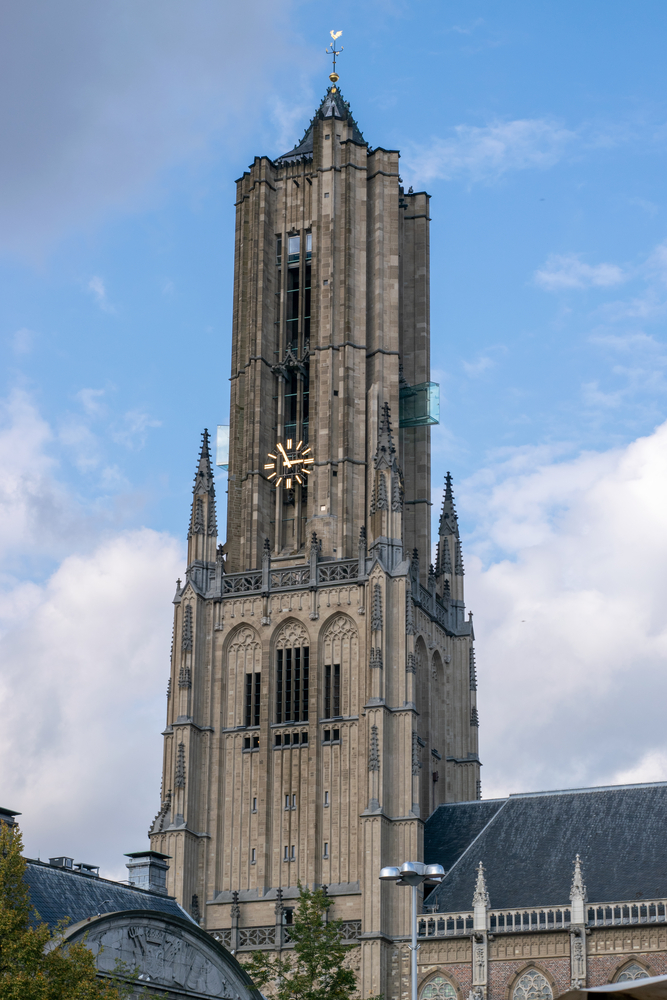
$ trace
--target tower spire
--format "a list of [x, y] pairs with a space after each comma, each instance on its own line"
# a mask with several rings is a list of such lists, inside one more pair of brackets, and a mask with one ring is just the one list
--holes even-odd
[[448, 471], [445, 478], [445, 489], [439, 527], [439, 535], [446, 535], [453, 534], [458, 536], [459, 531], [458, 526], [458, 519], [456, 511], [452, 485], [452, 478], [450, 472]]
[[193, 498], [188, 536], [188, 578], [201, 589], [206, 590], [209, 582], [200, 572], [191, 573], [190, 568], [195, 567], [201, 569], [215, 563], [217, 540], [217, 525], [214, 478], [211, 465], [209, 432], [206, 428], [202, 435], [202, 440], [193, 487]]
[[375, 469], [390, 469], [394, 467], [395, 463], [396, 450], [393, 438], [391, 423], [389, 404], [385, 402], [382, 408], [382, 413], [379, 426], [377, 446], [374, 461]]

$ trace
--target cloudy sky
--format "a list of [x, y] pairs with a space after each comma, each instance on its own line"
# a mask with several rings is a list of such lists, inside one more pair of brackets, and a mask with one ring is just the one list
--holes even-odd
[[174, 580], [183, 571], [183, 544], [200, 430], [227, 421], [235, 180], [256, 154], [278, 155], [298, 140], [326, 88], [328, 31], [342, 28], [341, 88], [370, 144], [401, 149], [404, 182], [432, 193], [432, 375], [441, 385], [441, 423], [434, 433], [434, 511], [445, 470], [453, 471], [465, 543], [467, 599], [476, 615], [484, 794], [667, 778], [667, 745], [662, 708], [667, 697], [667, 200], [664, 193], [667, 138], [666, 8], [663, 0], [511, 0], [339, 0], [334, 9], [318, 0], [250, 0], [241, 6], [220, 0], [25, 0], [0, 4], [0, 506], [1, 806], [20, 810], [30, 855], [70, 854], [122, 877], [122, 853], [145, 846], [147, 826], [157, 809]]

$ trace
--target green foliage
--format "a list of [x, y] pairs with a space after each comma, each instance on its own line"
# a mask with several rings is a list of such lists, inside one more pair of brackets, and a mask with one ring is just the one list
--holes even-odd
[[259, 988], [269, 987], [275, 1000], [349, 1000], [358, 994], [355, 973], [344, 964], [345, 957], [353, 947], [342, 944], [342, 920], [326, 920], [327, 912], [333, 904], [322, 888], [312, 891], [299, 884], [299, 899], [294, 922], [289, 928], [294, 950], [285, 957], [276, 958], [265, 952], [255, 951], [245, 963], [245, 968]]
[[62, 945], [60, 937], [64, 928], [60, 926], [54, 931], [41, 921], [31, 905], [28, 888], [24, 878], [27, 864], [22, 856], [22, 839], [19, 829], [0, 822], [0, 1000], [117, 1000], [129, 996], [132, 986], [98, 978], [93, 955], [82, 942]]

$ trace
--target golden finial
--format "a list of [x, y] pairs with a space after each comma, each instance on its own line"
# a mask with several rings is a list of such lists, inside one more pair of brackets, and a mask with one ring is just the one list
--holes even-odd
[[342, 46], [340, 50], [336, 50], [335, 45], [336, 40], [342, 35], [342, 30], [336, 32], [331, 29], [330, 33], [332, 40], [329, 47], [325, 51], [325, 53], [333, 56], [333, 72], [328, 76], [333, 85], [331, 89], [332, 93], [336, 93], [337, 89], [335, 84], [339, 81], [339, 76], [336, 72], [336, 58], [343, 50]]

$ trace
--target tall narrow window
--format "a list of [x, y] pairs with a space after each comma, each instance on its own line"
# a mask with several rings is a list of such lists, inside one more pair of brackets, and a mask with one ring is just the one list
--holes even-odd
[[261, 672], [255, 672], [254, 677], [254, 694], [253, 717], [253, 725], [258, 726], [260, 725], [260, 711], [261, 689]]
[[256, 848], [252, 848], [251, 853], [251, 864], [255, 864], [256, 862]]
[[253, 677], [252, 673], [247, 673], [245, 680], [245, 726], [252, 726], [252, 703], [253, 681]]
[[324, 718], [334, 718], [340, 716], [340, 664], [326, 664], [325, 670], [324, 711]]
[[308, 721], [309, 673], [309, 646], [277, 649], [276, 674], [276, 710], [275, 721], [279, 723]]
[[283, 722], [282, 715], [283, 693], [283, 649], [278, 649], [277, 654], [276, 685], [276, 722], [279, 723]]
[[305, 268], [304, 292], [303, 323], [304, 347], [308, 347], [310, 339], [311, 300], [311, 265], [307, 264]]
[[328, 842], [324, 842], [324, 847], [323, 858], [325, 859], [329, 859], [329, 846]]
[[278, 235], [276, 238], [276, 264], [281, 266], [282, 258], [282, 236]]
[[300, 284], [299, 280], [300, 270], [298, 266], [288, 268], [287, 276], [286, 305], [287, 345], [296, 348], [298, 343], [299, 299]]

